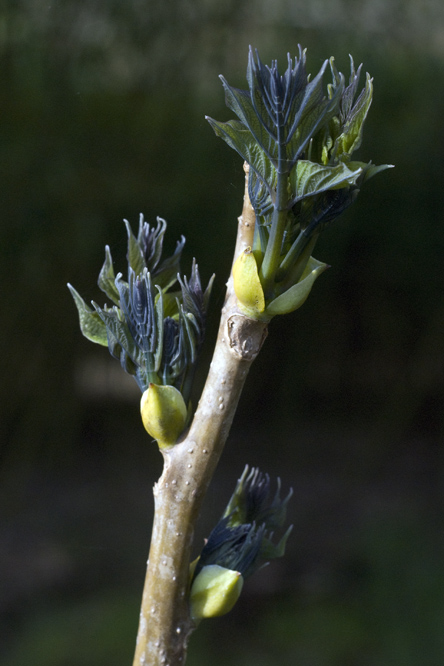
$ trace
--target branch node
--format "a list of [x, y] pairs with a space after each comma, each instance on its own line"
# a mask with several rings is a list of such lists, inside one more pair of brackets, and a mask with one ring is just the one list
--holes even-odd
[[227, 321], [227, 327], [230, 344], [230, 351], [237, 357], [246, 361], [253, 361], [258, 354], [268, 334], [267, 324], [259, 325], [257, 321], [241, 314], [232, 314]]

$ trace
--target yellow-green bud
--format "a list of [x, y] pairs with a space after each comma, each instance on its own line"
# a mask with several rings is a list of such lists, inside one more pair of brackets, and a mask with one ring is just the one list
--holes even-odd
[[203, 567], [192, 584], [190, 596], [190, 609], [191, 615], [194, 620], [199, 620], [205, 618], [221, 616], [227, 613], [232, 609], [239, 597], [243, 586], [243, 578], [240, 572], [235, 571], [216, 565], [208, 565]]
[[158, 442], [160, 448], [167, 448], [174, 445], [185, 426], [187, 418], [187, 410], [185, 402], [180, 392], [174, 387], [169, 385], [165, 386], [150, 383], [149, 388], [143, 393], [140, 406], [143, 425], [148, 433]]
[[265, 301], [264, 294], [259, 277], [257, 265], [255, 257], [250, 247], [247, 247], [236, 260], [233, 266], [233, 285], [238, 300], [241, 306], [245, 309], [247, 313], [254, 317], [262, 314], [265, 309]]

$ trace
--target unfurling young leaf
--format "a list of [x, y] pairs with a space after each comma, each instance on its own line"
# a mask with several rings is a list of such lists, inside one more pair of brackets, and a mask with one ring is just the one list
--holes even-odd
[[108, 340], [106, 326], [99, 314], [88, 306], [72, 285], [68, 284], [68, 287], [72, 295], [79, 314], [79, 322], [82, 334], [91, 341], [101, 345], [108, 346]]
[[299, 281], [268, 304], [266, 308], [266, 313], [270, 318], [279, 314], [286, 314], [294, 311], [303, 305], [308, 296], [317, 277], [328, 268], [327, 264], [319, 262], [311, 256]]
[[[119, 273], [115, 276], [110, 249], [106, 247], [105, 260], [99, 275], [98, 286], [112, 302], [112, 306], [101, 306], [93, 302], [94, 310], [90, 308], [72, 286], [68, 285], [78, 310], [81, 329], [85, 337], [101, 345], [107, 345], [112, 356], [119, 360], [124, 370], [134, 376], [144, 396], [142, 414], [145, 427], [161, 446], [170, 446], [184, 428], [194, 372], [205, 333], [207, 309], [214, 275], [205, 290], [202, 289], [198, 268], [194, 259], [190, 279], [179, 274], [181, 254], [185, 241], [183, 236], [171, 258], [161, 258], [166, 222], [158, 217], [156, 227], [150, 227], [140, 215], [138, 236], [135, 237], [127, 221], [128, 245], [128, 281]], [[168, 291], [178, 280], [180, 289], [173, 292]], [[167, 426], [167, 412], [174, 423]], [[157, 386], [151, 392], [147, 392], [149, 386]]]
[[[361, 144], [363, 127], [372, 99], [372, 80], [367, 73], [365, 88], [357, 95], [361, 65], [356, 72], [351, 58], [349, 84], [330, 59], [332, 82], [324, 89], [324, 77], [329, 61], [324, 62], [318, 74], [311, 80], [306, 71], [306, 54], [299, 46], [299, 55], [293, 61], [288, 55], [288, 67], [282, 76], [275, 61], [269, 66], [264, 65], [257, 54], [250, 49], [247, 73], [248, 90], [233, 88], [221, 76], [227, 105], [239, 119], [222, 122], [207, 118], [215, 132], [249, 164], [249, 196], [256, 215], [255, 231], [253, 248], [257, 277], [252, 259], [239, 258], [234, 267], [233, 277], [240, 307], [253, 319], [265, 319], [294, 310], [302, 304], [320, 270], [305, 272], [308, 262], [320, 264], [305, 251], [308, 246], [312, 252], [320, 233], [355, 200], [363, 183], [370, 177], [390, 166], [374, 167], [371, 163], [351, 162], [351, 155]], [[252, 277], [250, 289], [241, 277], [241, 266], [247, 276], [249, 268]]]
[[270, 560], [284, 555], [286, 542], [293, 526], [288, 528], [277, 544], [273, 543], [273, 534], [275, 529], [282, 528], [285, 522], [287, 504], [292, 495], [292, 489], [284, 500], [280, 499], [280, 479], [277, 480], [277, 491], [270, 502], [270, 477], [257, 469], [246, 466], [222, 517], [212, 531], [198, 559], [190, 565], [191, 582], [190, 605], [193, 618], [198, 619], [224, 614], [230, 610], [239, 597], [243, 584], [243, 580], [262, 568]]

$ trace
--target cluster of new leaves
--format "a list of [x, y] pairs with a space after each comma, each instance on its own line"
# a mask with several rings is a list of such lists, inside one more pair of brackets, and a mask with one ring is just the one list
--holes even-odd
[[270, 479], [268, 474], [263, 474], [259, 469], [246, 467], [221, 519], [211, 533], [202, 551], [194, 572], [195, 578], [205, 566], [216, 565], [241, 573], [245, 579], [268, 561], [284, 555], [286, 542], [293, 526], [290, 526], [277, 544], [272, 543], [273, 531], [283, 527], [286, 517], [286, 508], [292, 493], [291, 489], [285, 499], [280, 499], [280, 478], [277, 482], [277, 489], [270, 503]]
[[[192, 374], [204, 336], [207, 307], [213, 279], [209, 283], [205, 291], [202, 290], [198, 268], [194, 260], [189, 280], [179, 275], [181, 255], [185, 241], [183, 236], [171, 258], [162, 259], [162, 253], [166, 222], [158, 217], [156, 227], [150, 227], [141, 214], [137, 238], [133, 233], [129, 224], [125, 220], [128, 236], [128, 281], [124, 280], [121, 272], [115, 276], [110, 249], [106, 246], [105, 261], [98, 277], [98, 285], [114, 305], [101, 307], [93, 302], [94, 309], [90, 308], [72, 286], [68, 284], [78, 310], [82, 333], [92, 341], [109, 347], [110, 353], [121, 362], [122, 367], [135, 378], [143, 393], [151, 383], [174, 386], [188, 399]], [[178, 280], [180, 290], [169, 291]]]
[[[324, 62], [318, 74], [312, 79], [306, 74], [306, 54], [299, 46], [299, 56], [293, 61], [288, 55], [288, 68], [282, 76], [275, 60], [270, 67], [263, 65], [258, 55], [250, 49], [247, 72], [248, 90], [233, 88], [221, 77], [225, 92], [226, 104], [240, 119], [221, 122], [208, 118], [215, 132], [240, 154], [249, 165], [249, 196], [256, 214], [255, 238], [253, 250], [258, 266], [259, 276], [268, 302], [286, 291], [300, 279], [318, 234], [328, 223], [342, 213], [354, 200], [363, 182], [388, 165], [376, 167], [369, 163], [351, 161], [351, 155], [361, 144], [362, 130], [372, 99], [372, 80], [367, 73], [364, 89], [358, 94], [361, 65], [356, 72], [351, 58], [351, 71], [348, 86], [343, 75], [336, 70], [333, 58]], [[329, 61], [333, 81], [324, 92], [323, 79]]]

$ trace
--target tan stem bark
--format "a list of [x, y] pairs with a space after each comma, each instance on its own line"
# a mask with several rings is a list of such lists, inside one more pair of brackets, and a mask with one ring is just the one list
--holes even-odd
[[[203, 500], [226, 441], [248, 371], [258, 353], [267, 334], [266, 324], [250, 319], [239, 311], [230, 276], [214, 353], [206, 383], [191, 426], [185, 438], [164, 454], [164, 467], [162, 475], [154, 487], [155, 511], [151, 543], [141, 609], [136, 649], [133, 666], [184, 666], [188, 639], [194, 628], [188, 609], [189, 567], [194, 528]], [[247, 246], [252, 246], [255, 216], [249, 200], [247, 187], [248, 171], [246, 166], [246, 182], [243, 211], [239, 221], [235, 257]]]

